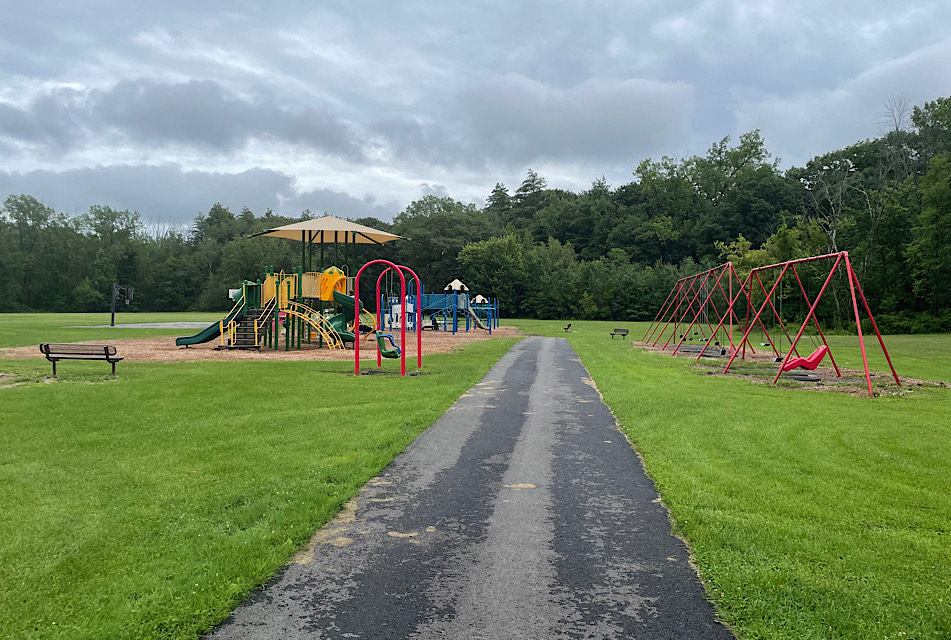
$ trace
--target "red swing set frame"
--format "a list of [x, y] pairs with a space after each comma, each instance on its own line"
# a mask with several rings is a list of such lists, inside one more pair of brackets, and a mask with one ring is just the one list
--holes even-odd
[[[847, 278], [869, 395], [873, 396], [871, 377], [859, 309], [859, 299], [869, 319], [896, 383], [901, 384], [847, 253], [846, 251], [792, 260], [752, 269], [742, 282], [732, 264], [728, 262], [703, 272], [678, 280], [642, 339], [656, 346], [670, 328], [671, 332], [661, 350], [665, 351], [686, 319], [691, 317], [690, 324], [671, 353], [676, 354], [698, 321], [710, 328], [710, 336], [698, 355], [697, 360], [705, 354], [710, 343], [722, 333], [730, 348], [730, 359], [723, 372], [727, 374], [738, 355], [744, 360], [747, 346], [754, 355], [755, 350], [749, 340], [750, 334], [758, 324], [777, 359], [783, 358], [772, 382], [777, 382], [784, 371], [800, 366], [810, 365], [812, 369], [827, 352], [838, 377], [842, 376], [815, 312], [835, 274], [842, 267]], [[773, 301], [776, 290], [790, 272], [809, 310], [795, 337], [791, 337]], [[796, 265], [834, 260], [815, 299], [811, 301]], [[768, 307], [791, 346], [783, 357], [770, 336], [761, 318]], [[796, 347], [811, 321], [814, 325], [823, 344], [811, 355], [803, 359]], [[743, 337], [736, 343], [733, 338], [735, 326], [744, 328]], [[738, 301], [746, 307], [742, 323], [737, 312]], [[765, 284], [778, 269], [778, 275], [768, 290]], [[757, 308], [752, 301], [761, 293], [765, 298]], [[710, 322], [710, 311], [719, 322], [714, 328]], [[733, 282], [740, 285], [734, 294]], [[722, 284], [725, 276], [727, 285]], [[794, 353], [797, 360], [791, 360]]]

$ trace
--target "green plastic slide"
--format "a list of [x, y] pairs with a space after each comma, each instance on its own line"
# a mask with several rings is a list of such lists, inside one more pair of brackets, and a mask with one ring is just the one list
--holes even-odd
[[[205, 343], [219, 337], [220, 333], [220, 322], [215, 322], [200, 332], [192, 336], [176, 338], [175, 342], [176, 346], [185, 346]], [[223, 320], [223, 324], [227, 325], [232, 321], [237, 319], [245, 315], [247, 311], [247, 305], [242, 297], [241, 303], [234, 308]]]
[[329, 317], [328, 321], [344, 342], [354, 342], [355, 338], [354, 333], [348, 330], [348, 325], [354, 321], [356, 305], [354, 297], [339, 292], [334, 289], [333, 294], [334, 302], [342, 308], [342, 312]]

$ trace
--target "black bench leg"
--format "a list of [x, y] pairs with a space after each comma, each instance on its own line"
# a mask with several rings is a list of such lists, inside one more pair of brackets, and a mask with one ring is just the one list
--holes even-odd
[[56, 375], [56, 360], [54, 360], [50, 362], [52, 362], [53, 370], [53, 376], [55, 379]]
[[115, 372], [116, 364], [115, 362], [112, 362], [112, 377], [115, 378], [116, 374]]

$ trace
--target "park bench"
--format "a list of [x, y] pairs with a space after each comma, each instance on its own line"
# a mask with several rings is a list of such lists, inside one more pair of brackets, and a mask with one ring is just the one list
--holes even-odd
[[629, 332], [629, 330], [625, 328], [615, 328], [612, 333], [608, 334], [613, 338], [616, 335], [621, 335], [622, 339], [626, 339], [626, 336]]
[[93, 344], [69, 344], [43, 343], [39, 345], [40, 350], [53, 365], [53, 377], [56, 377], [56, 363], [60, 360], [102, 360], [112, 364], [112, 376], [115, 377], [115, 368], [116, 362], [123, 360], [123, 357], [117, 356], [115, 347], [111, 345]]
[[564, 327], [564, 332], [567, 333], [571, 327], [572, 326], [571, 323], [568, 323], [567, 326]]

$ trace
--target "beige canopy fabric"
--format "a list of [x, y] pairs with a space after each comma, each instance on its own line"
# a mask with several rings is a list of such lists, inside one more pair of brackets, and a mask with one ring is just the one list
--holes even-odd
[[462, 291], [468, 292], [469, 290], [467, 286], [462, 283], [459, 279], [455, 279], [447, 285], [444, 289], [444, 291], [452, 290], [457, 292]]
[[[404, 238], [400, 236], [351, 222], [329, 215], [324, 216], [267, 230], [253, 235], [285, 238], [301, 242], [301, 263], [309, 269], [313, 261], [313, 245], [318, 243], [321, 247], [319, 261], [321, 269], [325, 266], [323, 262], [323, 245], [334, 244], [334, 259], [338, 257], [336, 246], [342, 243], [344, 247], [344, 260], [349, 252], [351, 258], [354, 257], [355, 244], [374, 244], [378, 245]], [[311, 255], [306, 254], [309, 247]]]
[[403, 237], [344, 220], [330, 215], [291, 224], [254, 234], [256, 236], [278, 237], [317, 244], [343, 243], [348, 244], [380, 244], [404, 238]]

